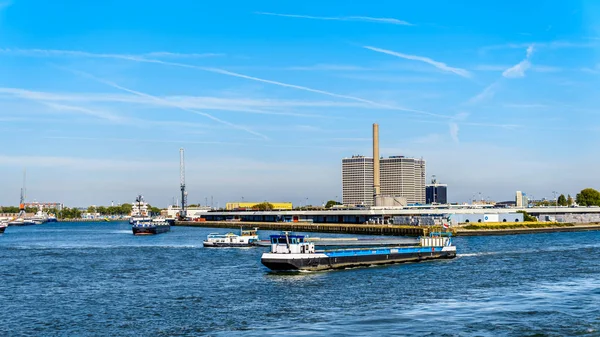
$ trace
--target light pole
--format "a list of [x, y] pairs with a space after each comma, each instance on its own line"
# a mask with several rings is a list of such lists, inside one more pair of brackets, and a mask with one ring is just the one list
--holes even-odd
[[551, 192], [553, 193], [555, 202], [555, 214], [554, 212], [555, 222], [557, 218], [557, 198], [556, 196], [557, 192], [555, 191]]

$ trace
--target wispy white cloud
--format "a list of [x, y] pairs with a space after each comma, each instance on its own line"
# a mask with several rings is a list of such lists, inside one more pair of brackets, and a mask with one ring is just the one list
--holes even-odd
[[166, 104], [184, 111], [190, 112], [199, 115], [206, 117], [212, 120], [217, 122], [228, 126], [232, 128], [242, 130], [254, 135], [267, 139], [267, 136], [252, 130], [248, 127], [231, 123], [215, 117], [210, 114], [192, 109], [186, 108], [179, 105], [175, 103], [167, 101], [159, 97], [138, 91], [133, 90], [119, 85], [113, 82], [98, 78], [90, 74], [84, 72], [78, 71], [71, 71], [75, 73], [94, 80], [120, 90], [136, 95], [154, 100], [161, 103]]
[[365, 67], [352, 65], [336, 64], [317, 64], [309, 66], [295, 66], [284, 68], [286, 70], [309, 71], [370, 71], [375, 70], [375, 68], [369, 67]]
[[[363, 103], [383, 109], [395, 110], [408, 112], [427, 115], [442, 118], [449, 118], [447, 116], [420, 110], [412, 109], [394, 105], [389, 105], [358, 97], [349, 95], [339, 94], [332, 92], [312, 88], [304, 86], [297, 85], [256, 77], [217, 68], [198, 66], [184, 63], [145, 58], [140, 56], [136, 56], [115, 54], [96, 54], [87, 52], [75, 51], [63, 51], [51, 50], [48, 55], [64, 55], [84, 57], [101, 57], [121, 59], [137, 62], [151, 63], [200, 70], [228, 76], [240, 78], [263, 83], [310, 92]], [[44, 55], [44, 50], [33, 49], [21, 51], [35, 51], [35, 55]]]
[[499, 82], [498, 81], [493, 83], [485, 88], [480, 93], [475, 96], [474, 96], [467, 101], [467, 104], [475, 104], [490, 99], [495, 95], [496, 91], [499, 86]]
[[201, 58], [212, 57], [225, 56], [225, 54], [219, 53], [187, 53], [165, 52], [148, 52], [150, 53], [141, 54], [141, 56], [148, 57], [153, 57], [162, 58], [160, 57], [169, 58]]
[[533, 45], [529, 45], [526, 51], [526, 58], [517, 64], [505, 70], [502, 75], [507, 78], [517, 78], [524, 77], [526, 72], [531, 66], [531, 62], [529, 61], [533, 53], [534, 49]]
[[538, 109], [543, 108], [547, 108], [551, 106], [544, 104], [539, 104], [535, 103], [531, 104], [526, 104], [520, 103], [516, 104], [512, 103], [507, 103], [509, 104], [504, 104], [504, 107], [511, 108], [529, 109], [531, 108]]
[[523, 60], [517, 64], [505, 70], [502, 74], [504, 77], [509, 78], [517, 78], [524, 77], [525, 75], [525, 71], [529, 69], [531, 65], [530, 61], [528, 60]]
[[69, 111], [81, 113], [103, 119], [115, 122], [119, 122], [123, 120], [120, 116], [98, 109], [92, 109], [76, 106], [61, 104], [50, 102], [54, 100], [50, 99], [51, 95], [45, 95], [38, 92], [21, 89], [9, 88], [0, 88], [0, 95], [5, 94], [24, 99], [37, 102], [45, 105], [55, 110], [62, 111]]
[[[261, 114], [267, 114], [315, 118], [330, 118], [326, 115], [310, 114], [291, 112], [286, 110], [297, 108], [312, 108], [316, 109], [325, 108], [348, 108], [371, 109], [370, 104], [340, 101], [319, 101], [283, 99], [233, 97], [196, 96], [175, 95], [160, 97], [165, 100], [183, 107], [194, 109], [214, 110], [237, 111]], [[35, 100], [50, 102], [89, 103], [103, 102], [110, 103], [127, 103], [161, 107], [167, 107], [171, 106], [151, 99], [135, 95], [123, 94], [95, 93], [51, 92], [27, 90], [25, 89], [0, 87], [0, 97], [20, 97]]]
[[376, 82], [399, 83], [429, 83], [440, 82], [442, 79], [432, 77], [420, 76], [406, 76], [400, 75], [378, 74], [365, 74], [363, 73], [359, 74], [341, 74], [336, 77]]
[[47, 139], [70, 140], [95, 141], [99, 141], [103, 142], [107, 141], [114, 142], [122, 142], [145, 143], [159, 143], [168, 144], [172, 143], [177, 144], [199, 144], [222, 145], [236, 145], [234, 146], [244, 145], [244, 143], [213, 141], [201, 141], [179, 140], [152, 139], [144, 139], [122, 138], [107, 138], [85, 137], [63, 136], [49, 136], [43, 138]]
[[414, 60], [426, 63], [431, 65], [443, 71], [453, 73], [463, 77], [470, 77], [471, 75], [467, 70], [459, 68], [451, 67], [442, 62], [436, 61], [430, 58], [414, 55], [405, 54], [389, 50], [368, 46], [364, 46], [364, 48], [374, 51], [410, 60]]
[[398, 25], [412, 26], [413, 24], [409, 23], [409, 22], [393, 18], [381, 18], [377, 17], [357, 16], [328, 17], [305, 15], [287, 14], [283, 14], [267, 12], [255, 12], [255, 14], [261, 15], [265, 15], [282, 17], [297, 18], [318, 20], [339, 21], [357, 21], [379, 23]]
[[[480, 71], [487, 71], [502, 72], [511, 67], [510, 65], [491, 65], [481, 64], [483, 65], [478, 65], [472, 68], [473, 70]], [[530, 70], [535, 72], [544, 73], [560, 72], [564, 70], [563, 68], [554, 66], [540, 65], [534, 65], [530, 65]]]
[[463, 121], [467, 119], [467, 117], [471, 114], [468, 112], [463, 111], [453, 116], [453, 120], [458, 121]]
[[496, 45], [487, 46], [480, 48], [480, 52], [484, 53], [489, 51], [507, 49], [518, 49], [527, 48], [532, 45], [534, 45], [539, 49], [569, 49], [588, 48], [592, 48], [600, 46], [600, 41], [565, 41], [557, 40], [559, 41], [539, 42], [515, 43], [511, 43]]
[[36, 57], [77, 57], [100, 58], [105, 58], [120, 59], [134, 61], [143, 61], [143, 58], [147, 57], [166, 58], [200, 58], [222, 56], [225, 54], [213, 53], [187, 53], [165, 52], [152, 52], [140, 54], [129, 54], [107, 53], [95, 53], [82, 51], [68, 50], [40, 49], [0, 48], [0, 54], [6, 54]]
[[44, 104], [56, 110], [63, 111], [71, 111], [83, 113], [89, 115], [110, 121], [119, 122], [124, 120], [120, 117], [113, 114], [98, 110], [94, 109], [90, 109], [83, 107], [75, 106], [60, 104], [45, 102], [41, 102]]
[[452, 139], [455, 143], [459, 143], [458, 132], [459, 134], [459, 128], [458, 124], [454, 123], [455, 122], [450, 122], [449, 125], [449, 132]]

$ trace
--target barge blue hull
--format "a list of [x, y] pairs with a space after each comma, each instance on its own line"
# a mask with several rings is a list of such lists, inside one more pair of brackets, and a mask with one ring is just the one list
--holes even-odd
[[357, 267], [403, 263], [419, 262], [438, 259], [450, 259], [456, 257], [456, 251], [443, 251], [441, 246], [433, 249], [429, 248], [423, 249], [412, 249], [412, 251], [393, 253], [391, 249], [383, 249], [379, 252], [370, 250], [362, 251], [352, 251], [326, 252], [327, 256], [321, 256], [324, 254], [318, 254], [314, 257], [294, 257], [286, 258], [282, 257], [270, 258], [264, 255], [260, 262], [270, 269], [276, 271], [305, 270], [314, 270], [341, 269]]
[[132, 227], [132, 231], [134, 235], [151, 235], [163, 233], [171, 231], [170, 230], [170, 225], [166, 225], [162, 226], [152, 226], [138, 227], [134, 226]]

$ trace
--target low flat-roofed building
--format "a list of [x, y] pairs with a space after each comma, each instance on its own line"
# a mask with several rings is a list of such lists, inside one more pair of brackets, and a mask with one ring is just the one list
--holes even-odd
[[[249, 210], [253, 209], [256, 205], [264, 203], [264, 202], [230, 202], [226, 203], [226, 210]], [[274, 210], [292, 210], [294, 205], [290, 202], [272, 202], [266, 201], [267, 203], [271, 204]]]

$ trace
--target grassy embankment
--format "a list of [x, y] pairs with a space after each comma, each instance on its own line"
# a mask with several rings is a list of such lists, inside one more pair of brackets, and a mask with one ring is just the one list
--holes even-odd
[[574, 227], [576, 224], [571, 223], [545, 222], [502, 222], [498, 223], [473, 223], [466, 225], [458, 227], [466, 230], [491, 230], [514, 229], [529, 229], [546, 228], [569, 227]]

